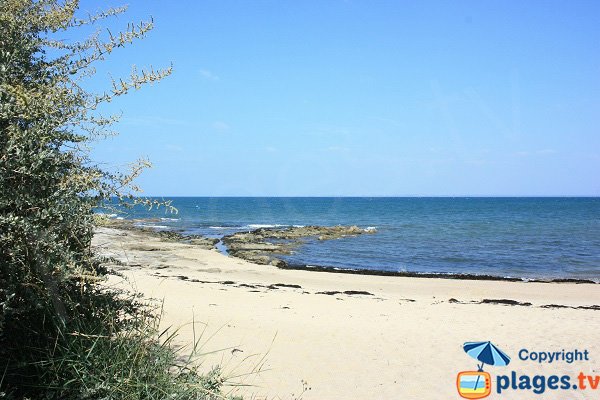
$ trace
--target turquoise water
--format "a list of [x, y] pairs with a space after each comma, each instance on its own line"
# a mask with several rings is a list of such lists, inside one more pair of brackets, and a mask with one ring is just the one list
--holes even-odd
[[132, 210], [124, 218], [161, 218], [144, 224], [159, 229], [170, 229], [216, 237], [242, 230], [249, 230], [265, 226], [310, 225], [354, 225], [377, 228], [377, 234], [327, 241], [309, 241], [285, 260], [292, 264], [400, 272], [429, 273], [471, 274], [524, 278], [572, 278], [600, 280], [600, 198], [231, 198], [202, 198], [180, 197], [171, 199], [180, 213], [173, 215], [158, 211]]

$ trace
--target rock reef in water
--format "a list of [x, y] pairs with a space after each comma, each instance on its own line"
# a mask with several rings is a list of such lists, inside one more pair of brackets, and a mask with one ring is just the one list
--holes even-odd
[[227, 246], [229, 254], [259, 264], [268, 264], [281, 267], [287, 265], [284, 261], [274, 256], [291, 254], [292, 250], [302, 244], [306, 238], [314, 238], [321, 240], [329, 240], [366, 234], [371, 234], [377, 231], [372, 228], [362, 229], [356, 226], [304, 226], [300, 227], [272, 228], [261, 228], [248, 232], [240, 232], [226, 236], [222, 240]]

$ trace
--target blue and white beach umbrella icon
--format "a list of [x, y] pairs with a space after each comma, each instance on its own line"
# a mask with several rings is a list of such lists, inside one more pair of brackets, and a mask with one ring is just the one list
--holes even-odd
[[[478, 365], [478, 370], [483, 372], [483, 365], [486, 364], [496, 366], [507, 366], [510, 362], [510, 357], [489, 341], [483, 342], [466, 342], [463, 346], [464, 351], [470, 356], [481, 362], [481, 365]], [[480, 375], [478, 375], [474, 387], [477, 388], [479, 383]]]
[[483, 369], [483, 365], [486, 364], [496, 366], [507, 366], [510, 362], [510, 357], [489, 341], [483, 342], [466, 342], [463, 346], [464, 351], [470, 356], [483, 363], [478, 367], [481, 372]]

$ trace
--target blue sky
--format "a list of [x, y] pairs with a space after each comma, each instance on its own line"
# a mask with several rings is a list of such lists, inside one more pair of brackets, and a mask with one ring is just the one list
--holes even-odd
[[[118, 136], [97, 144], [93, 158], [108, 165], [123, 165], [143, 155], [155, 165], [138, 180], [146, 195], [259, 196], [321, 196], [600, 195], [600, 2], [594, 1], [418, 1], [169, 1], [131, 1], [128, 13], [101, 25], [114, 31], [130, 22], [153, 17], [157, 28], [146, 39], [113, 54], [88, 84], [94, 90], [108, 88], [109, 76], [127, 76], [131, 66], [175, 66], [172, 77], [113, 102], [104, 111], [123, 112]], [[81, 11], [94, 11], [97, 5], [83, 1]]]

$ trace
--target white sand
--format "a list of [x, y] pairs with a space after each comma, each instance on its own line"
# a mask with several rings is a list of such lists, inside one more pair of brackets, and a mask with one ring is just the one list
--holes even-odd
[[[541, 308], [542, 305], [590, 306], [600, 304], [600, 285], [482, 281], [370, 276], [287, 270], [255, 264], [189, 245], [162, 241], [137, 232], [100, 228], [93, 241], [102, 251], [130, 265], [116, 268], [125, 274], [131, 286], [149, 296], [164, 300], [163, 326], [180, 327], [179, 342], [190, 343], [194, 337], [191, 322], [196, 320], [196, 333], [205, 329], [203, 351], [228, 349], [205, 357], [203, 367], [222, 364], [226, 373], [236, 377], [232, 381], [253, 386], [230, 388], [235, 393], [243, 393], [249, 398], [288, 399], [300, 397], [306, 399], [460, 399], [454, 386], [458, 371], [476, 369], [476, 361], [463, 352], [463, 342], [492, 340], [513, 359], [508, 367], [486, 367], [493, 377], [497, 374], [571, 374], [574, 384], [579, 371], [600, 376], [600, 311], [568, 308]], [[590, 361], [544, 364], [521, 360], [516, 356], [521, 348], [540, 351], [590, 350]], [[523, 399], [599, 399], [600, 391], [548, 391], [540, 396], [528, 391], [508, 390], [497, 396], [495, 388], [490, 398]], [[533, 304], [529, 306], [512, 306], [493, 304], [470, 304], [485, 299], [509, 299]], [[366, 291], [374, 295], [322, 294], [318, 291]], [[281, 287], [269, 289], [272, 284], [298, 285], [302, 288]], [[110, 278], [109, 285], [124, 285], [118, 278]], [[302, 394], [302, 380], [312, 389]], [[451, 297], [467, 304], [449, 302]], [[261, 373], [251, 373], [257, 367]]]

